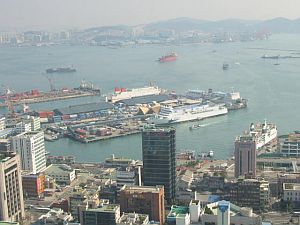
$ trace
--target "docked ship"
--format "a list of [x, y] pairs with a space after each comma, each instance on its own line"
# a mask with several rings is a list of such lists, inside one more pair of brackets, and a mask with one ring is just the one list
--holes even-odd
[[191, 121], [200, 120], [211, 117], [223, 115], [227, 114], [228, 112], [227, 108], [222, 104], [214, 105], [213, 106], [209, 105], [191, 104], [193, 105], [187, 105], [175, 107], [169, 106], [161, 106], [161, 109], [159, 114], [153, 117], [151, 117], [147, 119], [147, 123], [152, 124], [170, 124]]
[[151, 95], [158, 95], [161, 93], [161, 89], [156, 86], [145, 86], [147, 87], [129, 89], [123, 88], [115, 88], [114, 92], [115, 93], [108, 97], [108, 101], [112, 102], [113, 103], [126, 99], [130, 99], [134, 97], [137, 97]]
[[76, 69], [71, 67], [61, 67], [57, 68], [52, 68], [46, 69], [46, 73], [71, 73], [76, 72]]
[[247, 130], [241, 135], [236, 138], [236, 141], [243, 142], [254, 141], [256, 145], [256, 149], [259, 149], [277, 139], [277, 133], [278, 135], [277, 127], [275, 124], [267, 123], [265, 119], [264, 123], [256, 123], [258, 124], [251, 123], [249, 129], [250, 130]]
[[159, 62], [169, 62], [177, 60], [177, 56], [179, 56], [174, 52], [171, 53], [171, 54], [163, 56], [158, 59]]

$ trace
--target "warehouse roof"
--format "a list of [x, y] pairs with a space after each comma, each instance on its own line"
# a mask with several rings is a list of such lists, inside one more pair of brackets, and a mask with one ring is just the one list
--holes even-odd
[[113, 107], [114, 106], [110, 103], [106, 102], [98, 102], [96, 103], [88, 103], [86, 104], [69, 106], [64, 108], [56, 109], [54, 111], [56, 115], [67, 115], [83, 113], [94, 112], [103, 110], [112, 109]]
[[144, 96], [134, 97], [130, 99], [126, 99], [118, 101], [118, 103], [122, 103], [126, 105], [131, 106], [139, 104], [144, 104], [151, 103], [155, 101], [156, 102], [162, 102], [168, 100], [169, 100], [172, 98], [168, 95], [162, 94], [160, 95], [150, 95]]

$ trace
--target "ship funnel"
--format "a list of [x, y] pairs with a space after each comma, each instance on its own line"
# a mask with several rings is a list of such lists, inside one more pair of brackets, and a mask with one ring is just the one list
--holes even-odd
[[254, 123], [251, 123], [250, 126], [250, 131], [254, 131], [255, 130]]

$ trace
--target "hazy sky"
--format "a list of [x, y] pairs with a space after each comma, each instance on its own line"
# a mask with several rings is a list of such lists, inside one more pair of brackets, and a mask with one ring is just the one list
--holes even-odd
[[276, 17], [284, 17], [292, 19], [300, 17], [300, 0], [0, 0], [0, 28], [43, 28], [47, 29], [64, 28], [70, 27], [75, 28], [106, 25], [125, 24], [133, 25], [179, 17], [188, 17], [211, 20], [217, 20], [230, 18], [253, 19], [268, 19]]

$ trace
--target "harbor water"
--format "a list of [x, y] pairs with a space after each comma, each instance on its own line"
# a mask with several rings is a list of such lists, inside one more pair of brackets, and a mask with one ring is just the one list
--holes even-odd
[[[282, 59], [277, 62], [271, 59], [262, 59], [261, 55], [291, 55], [293, 51], [280, 51], [284, 50], [300, 50], [299, 35], [282, 35], [272, 35], [269, 40], [249, 42], [213, 44], [209, 43], [172, 46], [148, 45], [113, 49], [104, 47], [86, 46], [19, 47], [0, 47], [0, 79], [1, 85], [5, 85], [16, 91], [23, 91], [32, 89], [49, 90], [49, 85], [46, 75], [45, 70], [52, 67], [73, 66], [78, 72], [70, 74], [51, 74], [52, 78], [57, 88], [79, 86], [81, 79], [89, 81], [100, 87], [103, 93], [111, 92], [116, 87], [138, 87], [147, 85], [151, 82], [167, 89], [182, 93], [189, 89], [199, 89], [206, 90], [210, 88], [216, 91], [229, 91], [233, 88], [241, 93], [242, 97], [249, 99], [248, 108], [231, 112], [227, 115], [201, 121], [202, 127], [193, 131], [188, 128], [194, 123], [184, 123], [176, 125], [177, 150], [190, 149], [199, 152], [213, 150], [217, 158], [227, 158], [232, 155], [235, 136], [246, 130], [251, 122], [262, 121], [266, 119], [270, 122], [276, 123], [280, 134], [300, 129], [300, 59]], [[93, 162], [101, 162], [112, 154], [141, 159], [141, 134], [129, 136], [87, 144], [83, 144], [64, 138], [54, 142], [46, 142], [46, 150], [53, 155], [74, 155], [78, 161]], [[58, 102], [52, 102], [33, 105], [33, 109], [52, 109], [68, 105], [97, 101], [97, 97], [90, 97]], [[178, 52], [178, 61], [160, 64], [156, 59], [172, 51]], [[229, 70], [222, 70], [223, 62], [229, 63]]]

